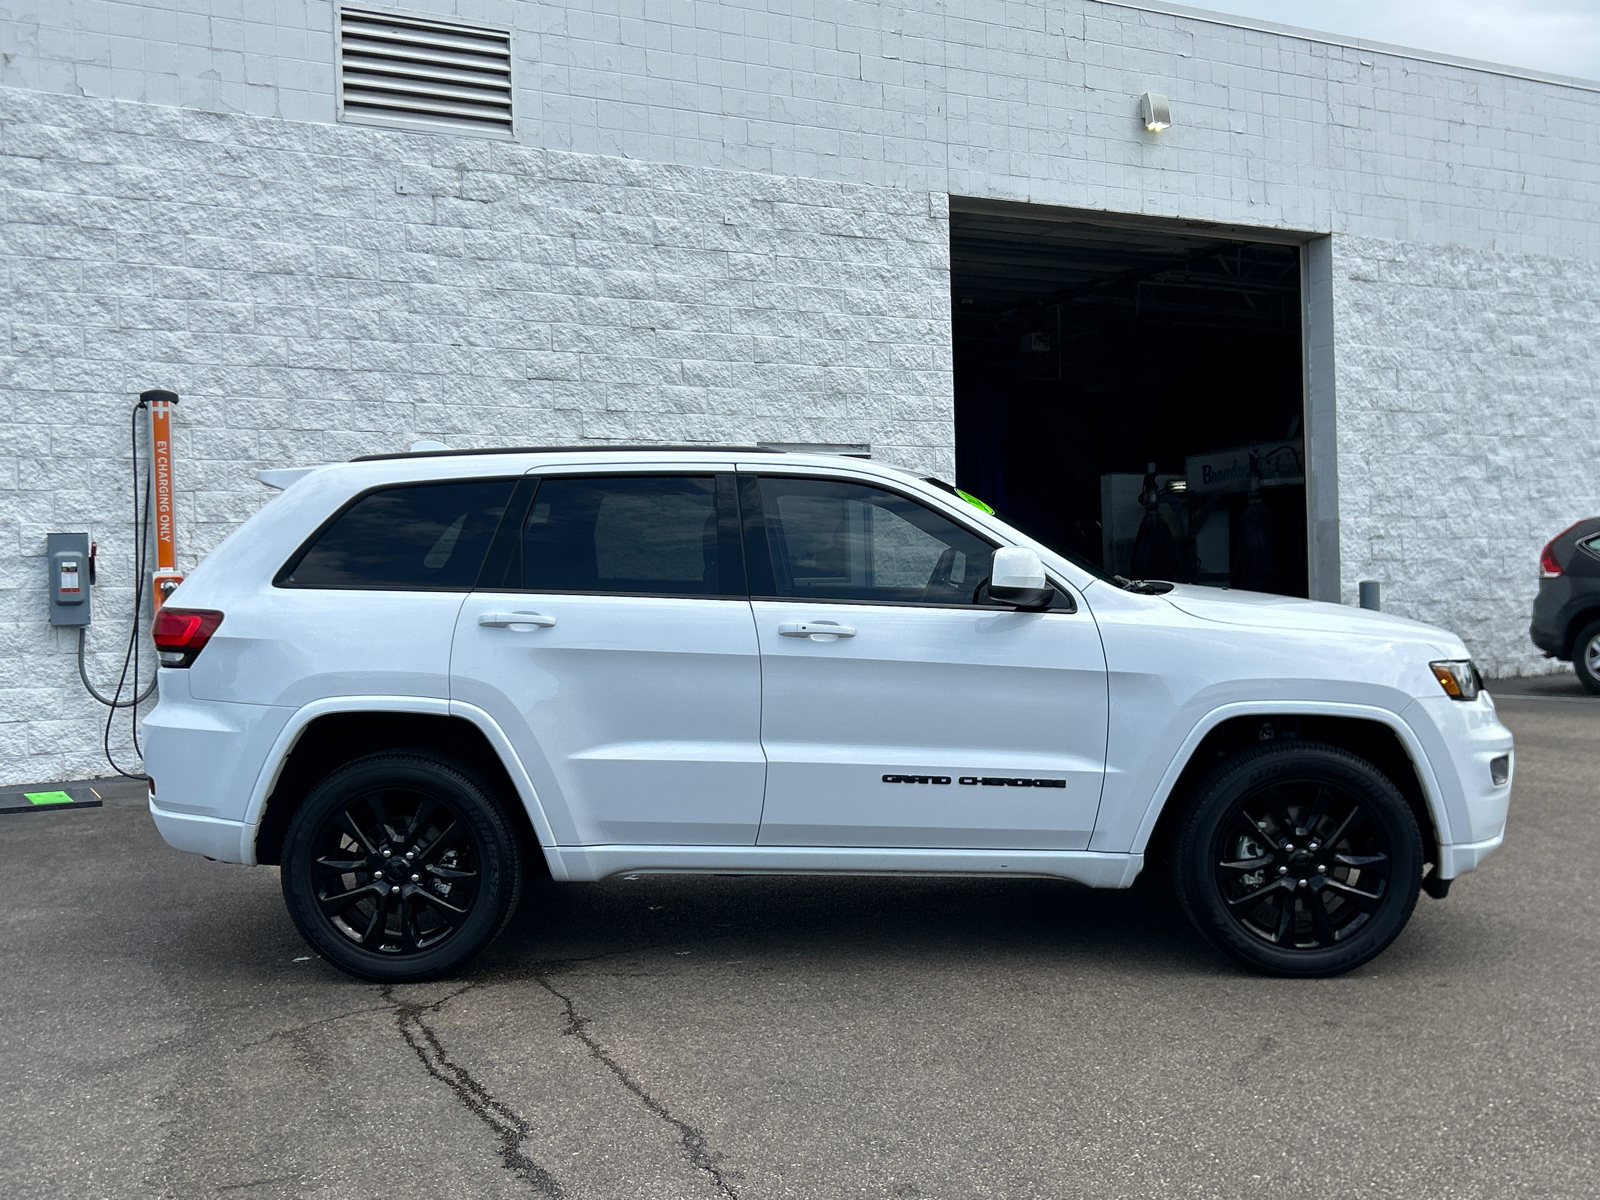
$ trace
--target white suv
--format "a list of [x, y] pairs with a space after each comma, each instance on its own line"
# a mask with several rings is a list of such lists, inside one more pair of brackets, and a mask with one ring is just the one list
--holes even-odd
[[739, 449], [602, 449], [411, 453], [262, 476], [284, 490], [200, 564], [157, 618], [161, 701], [145, 724], [153, 819], [169, 844], [229, 862], [279, 863], [288, 909], [310, 944], [349, 973], [380, 981], [417, 980], [461, 967], [510, 920], [527, 868], [572, 881], [648, 872], [1052, 875], [1099, 887], [1128, 887], [1151, 857], [1169, 863], [1181, 904], [1203, 934], [1234, 958], [1270, 974], [1327, 976], [1368, 961], [1398, 936], [1422, 888], [1439, 897], [1503, 839], [1513, 746], [1458, 637], [1423, 624], [1345, 607], [1266, 595], [1113, 579], [1028, 538], [949, 485], [862, 460]]

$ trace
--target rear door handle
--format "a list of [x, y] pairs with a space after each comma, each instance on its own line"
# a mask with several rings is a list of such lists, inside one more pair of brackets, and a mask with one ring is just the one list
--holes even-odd
[[527, 631], [537, 627], [552, 627], [557, 623], [554, 617], [532, 612], [491, 612], [480, 614], [477, 619], [478, 626], [496, 628], [508, 628], [518, 631]]
[[779, 634], [786, 637], [841, 638], [856, 636], [856, 630], [851, 627], [827, 621], [812, 621], [781, 624], [778, 630]]

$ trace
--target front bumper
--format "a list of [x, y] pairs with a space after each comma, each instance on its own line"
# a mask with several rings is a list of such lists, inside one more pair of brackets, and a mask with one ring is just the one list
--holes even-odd
[[[1515, 769], [1513, 735], [1497, 718], [1492, 698], [1486, 692], [1473, 702], [1460, 702], [1445, 696], [1416, 699], [1402, 715], [1421, 741], [1433, 772], [1443, 813], [1434, 812], [1439, 834], [1438, 877], [1449, 880], [1472, 870], [1503, 841]], [[1495, 784], [1491, 764], [1498, 758], [1507, 757], [1505, 782]]]

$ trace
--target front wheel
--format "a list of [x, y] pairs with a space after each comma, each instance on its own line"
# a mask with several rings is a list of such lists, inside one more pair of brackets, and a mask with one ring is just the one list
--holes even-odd
[[289, 913], [305, 939], [328, 960], [354, 976], [380, 983], [417, 982], [452, 971], [479, 954], [504, 926], [517, 904], [523, 874], [516, 834], [491, 789], [449, 761], [418, 754], [377, 754], [359, 759], [333, 772], [313, 789], [289, 823], [282, 851], [281, 881]]
[[1421, 882], [1422, 844], [1416, 821], [1406, 801], [1388, 778], [1354, 754], [1326, 744], [1303, 743], [1252, 748], [1218, 764], [1198, 786], [1174, 844], [1173, 878], [1182, 908], [1204, 936], [1225, 953], [1256, 971], [1281, 976], [1326, 976], [1342, 973], [1370, 961], [1393, 941], [1411, 917]]

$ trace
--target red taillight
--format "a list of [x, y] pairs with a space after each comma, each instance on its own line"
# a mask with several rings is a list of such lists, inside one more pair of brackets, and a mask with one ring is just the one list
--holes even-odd
[[1539, 562], [1540, 578], [1555, 578], [1562, 575], [1562, 569], [1553, 552], [1554, 540], [1546, 545], [1541, 553]]
[[152, 628], [152, 634], [162, 666], [185, 667], [190, 665], [222, 622], [225, 614], [214, 610], [189, 610], [166, 606], [157, 613]]
[[1562, 568], [1554, 553], [1553, 548], [1560, 540], [1586, 522], [1580, 520], [1564, 529], [1549, 541], [1542, 550], [1540, 557], [1540, 578], [1557, 578], [1563, 574]]

